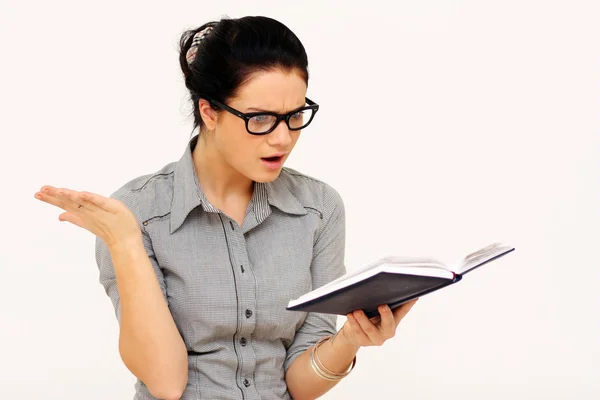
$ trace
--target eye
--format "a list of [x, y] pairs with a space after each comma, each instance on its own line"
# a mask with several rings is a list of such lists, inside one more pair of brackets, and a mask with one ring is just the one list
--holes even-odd
[[302, 119], [304, 112], [304, 110], [300, 111], [299, 111], [293, 114], [290, 118], [293, 119]]
[[256, 115], [251, 118], [251, 122], [259, 123], [263, 123], [267, 122], [270, 116], [266, 115]]
[[265, 122], [265, 119], [268, 117], [265, 115], [254, 115], [256, 116], [252, 117], [252, 121], [257, 122]]

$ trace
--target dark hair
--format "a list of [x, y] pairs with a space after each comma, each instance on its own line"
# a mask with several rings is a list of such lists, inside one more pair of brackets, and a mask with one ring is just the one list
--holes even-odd
[[[308, 85], [308, 61], [305, 49], [296, 35], [286, 26], [280, 22], [271, 18], [260, 16], [249, 16], [236, 19], [224, 18], [218, 21], [207, 23], [197, 28], [184, 32], [180, 41], [180, 63], [193, 105], [194, 129], [203, 127], [198, 104], [200, 98], [216, 100], [223, 103], [235, 96], [239, 87], [249, 80], [251, 74], [260, 71], [267, 71], [279, 68], [286, 70], [298, 69]], [[194, 35], [209, 26], [213, 30], [201, 40], [193, 62], [189, 65], [185, 55], [192, 44]]]

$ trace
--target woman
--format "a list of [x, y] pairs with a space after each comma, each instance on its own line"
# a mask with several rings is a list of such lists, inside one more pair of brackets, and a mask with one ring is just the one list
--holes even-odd
[[344, 209], [342, 199], [331, 186], [283, 166], [298, 139], [301, 130], [307, 128], [318, 111], [318, 105], [306, 97], [308, 79], [307, 56], [299, 39], [284, 25], [266, 17], [247, 17], [208, 23], [182, 35], [180, 62], [194, 108], [194, 126], [200, 132], [190, 140], [180, 160], [166, 165], [159, 171], [133, 179], [108, 198], [92, 193], [45, 186], [34, 196], [65, 211], [58, 218], [88, 230], [97, 236], [96, 255], [101, 281], [112, 301], [120, 326], [119, 349], [123, 362], [137, 378], [135, 399], [313, 399], [328, 391], [353, 368], [359, 347], [380, 345], [393, 336], [398, 323], [415, 302], [409, 303], [393, 311], [386, 306], [380, 307], [381, 317], [370, 321], [361, 310], [348, 315], [344, 327], [336, 333], [336, 316], [286, 311], [287, 302], [344, 274]]

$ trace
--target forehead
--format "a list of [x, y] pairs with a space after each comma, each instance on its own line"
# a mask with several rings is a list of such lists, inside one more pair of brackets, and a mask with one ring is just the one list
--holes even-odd
[[307, 85], [299, 71], [295, 70], [287, 70], [275, 69], [273, 70], [256, 72], [251, 74], [249, 78], [238, 90], [235, 97], [230, 101], [240, 106], [254, 107], [272, 110], [280, 110], [284, 108], [288, 109], [304, 105], [304, 101], [307, 89]]

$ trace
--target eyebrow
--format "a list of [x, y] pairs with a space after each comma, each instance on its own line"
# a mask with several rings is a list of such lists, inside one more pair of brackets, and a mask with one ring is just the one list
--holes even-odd
[[[279, 113], [278, 111], [274, 111], [266, 109], [254, 107], [249, 107], [245, 110], [247, 110], [247, 112], [264, 112], [275, 113]], [[298, 106], [294, 108], [289, 111], [282, 113], [285, 114], [297, 110], [305, 106], [307, 102], [303, 102], [302, 105]]]

